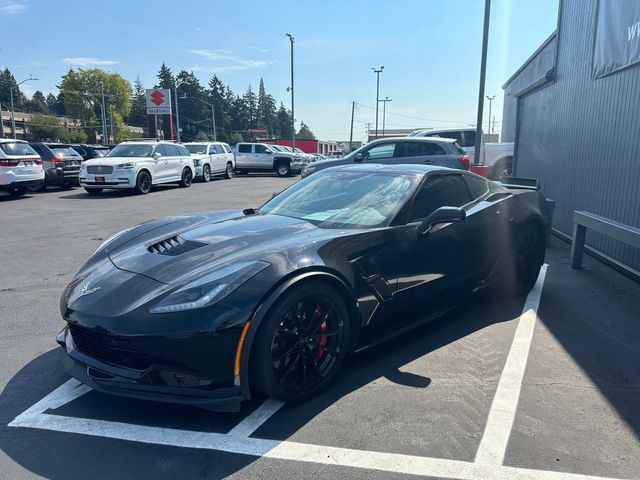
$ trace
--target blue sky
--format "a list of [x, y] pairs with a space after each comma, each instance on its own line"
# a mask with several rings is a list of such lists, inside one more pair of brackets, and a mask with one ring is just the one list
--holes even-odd
[[[484, 0], [337, 1], [333, 0], [264, 2], [260, 1], [110, 1], [0, 0], [0, 19], [4, 41], [0, 51], [0, 66], [9, 68], [19, 81], [32, 74], [40, 80], [24, 84], [27, 95], [36, 89], [53, 93], [61, 75], [71, 67], [97, 67], [119, 72], [132, 82], [139, 76], [146, 87], [152, 87], [160, 64], [164, 61], [175, 72], [192, 69], [204, 85], [214, 72], [237, 92], [243, 92], [250, 83], [256, 90], [261, 76], [269, 92], [289, 106], [289, 44], [285, 32], [295, 35], [296, 119], [307, 123], [320, 139], [348, 139], [352, 99], [360, 104], [355, 115], [354, 139], [364, 139], [367, 122], [375, 121], [375, 76], [370, 67], [384, 65], [380, 86], [381, 98], [388, 97], [386, 124], [388, 128], [465, 126], [475, 122]], [[555, 28], [558, 0], [493, 0], [486, 94], [496, 96], [493, 107], [499, 132], [502, 113], [502, 84]], [[485, 132], [488, 117], [485, 106]]]

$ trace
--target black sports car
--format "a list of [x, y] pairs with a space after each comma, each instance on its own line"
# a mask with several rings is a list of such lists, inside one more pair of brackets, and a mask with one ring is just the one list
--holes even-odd
[[[346, 355], [398, 334], [460, 305], [472, 291], [497, 286], [516, 295], [529, 292], [538, 275], [546, 250], [544, 198], [535, 188], [508, 188], [468, 172], [428, 166], [363, 164], [328, 169], [292, 185], [258, 209], [195, 213], [151, 221], [118, 233], [104, 242], [65, 288], [59, 305], [67, 325], [57, 339], [66, 350], [65, 367], [72, 376], [100, 391], [137, 398], [199, 405], [215, 409], [237, 409], [253, 389], [286, 401], [306, 399], [330, 384]], [[411, 307], [421, 309], [418, 317], [398, 314]]]

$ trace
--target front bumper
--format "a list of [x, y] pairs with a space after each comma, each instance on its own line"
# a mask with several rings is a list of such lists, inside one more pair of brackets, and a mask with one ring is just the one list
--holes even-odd
[[[136, 174], [132, 171], [117, 171], [117, 170], [110, 174], [89, 174], [84, 169], [80, 171], [79, 184], [83, 187], [88, 187], [116, 189], [127, 189], [134, 188], [136, 183]], [[98, 181], [95, 177], [101, 177], [105, 181]]]
[[303, 167], [303, 163], [291, 163], [290, 165], [290, 169], [292, 173], [299, 173], [302, 171]]
[[[144, 356], [132, 359], [134, 368], [106, 362], [84, 352], [77, 346], [68, 325], [59, 334], [55, 340], [67, 351], [63, 361], [64, 368], [69, 375], [97, 390], [109, 394], [136, 399], [197, 406], [218, 411], [239, 411], [243, 398], [240, 387], [233, 382], [200, 378], [199, 373], [186, 363], [179, 361], [172, 362], [162, 358], [159, 352], [145, 352]], [[188, 349], [202, 350], [202, 345], [198, 346], [199, 338]], [[208, 347], [209, 353], [219, 351], [214, 343]], [[176, 349], [180, 351], [185, 351], [184, 345]], [[229, 372], [233, 367], [233, 363], [229, 362]], [[185, 339], [174, 339], [179, 343]], [[88, 343], [84, 339], [84, 349]], [[149, 360], [147, 364], [142, 358]]]

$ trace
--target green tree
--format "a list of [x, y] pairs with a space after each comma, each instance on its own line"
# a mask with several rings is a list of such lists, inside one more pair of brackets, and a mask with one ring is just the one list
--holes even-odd
[[101, 117], [101, 83], [103, 84], [105, 100], [105, 107], [107, 112], [111, 109], [122, 118], [127, 116], [130, 112], [132, 91], [129, 82], [119, 74], [105, 71], [95, 68], [90, 69], [79, 69], [75, 72], [72, 68], [62, 77], [62, 81], [59, 87], [64, 94], [63, 100], [67, 116], [81, 120], [86, 125], [98, 125]]
[[60, 92], [57, 97], [51, 93], [48, 94], [46, 98], [46, 104], [48, 112], [55, 115], [65, 115], [64, 103], [63, 94], [64, 93]]
[[247, 91], [243, 94], [242, 100], [244, 104], [244, 109], [246, 116], [246, 127], [243, 129], [246, 129], [257, 126], [258, 113], [257, 106], [257, 97], [249, 84]]
[[274, 137], [278, 137], [280, 134], [276, 119], [277, 113], [275, 100], [272, 95], [266, 93], [266, 90], [264, 84], [263, 79], [260, 79], [257, 107], [258, 113], [257, 125], [267, 129], [267, 135]]
[[45, 96], [41, 91], [37, 90], [34, 93], [31, 99], [27, 102], [26, 111], [33, 113], [49, 113], [47, 105]]
[[282, 102], [277, 112], [277, 122], [280, 132], [280, 138], [291, 138], [293, 130], [292, 127], [292, 119], [290, 111], [287, 110]]
[[301, 120], [301, 125], [299, 130], [296, 136], [301, 139], [311, 139], [311, 140], [315, 139], [315, 135], [313, 133], [306, 124], [302, 121]]
[[20, 90], [14, 77], [7, 67], [0, 74], [0, 102], [2, 105], [4, 110], [7, 111], [10, 109], [10, 92], [13, 88], [13, 94], [14, 108], [16, 111], [20, 111], [24, 110], [27, 100], [24, 94]]
[[126, 121], [132, 126], [145, 127], [147, 126], [146, 99], [145, 88], [138, 77], [134, 83], [131, 105], [131, 111]]
[[211, 128], [211, 117], [210, 108], [202, 101], [207, 101], [204, 89], [193, 72], [188, 72], [183, 70], [177, 75], [176, 80], [180, 85], [178, 90], [180, 114], [180, 125], [182, 129], [181, 136], [183, 140], [193, 140], [199, 130]]
[[170, 68], [166, 66], [164, 62], [163, 62], [157, 75], [158, 83], [155, 87], [158, 88], [164, 88], [173, 90], [175, 87], [175, 80], [172, 73]]
[[67, 141], [68, 131], [61, 122], [60, 119], [52, 116], [39, 114], [33, 114], [28, 125], [29, 136], [33, 140], [48, 140], [56, 142], [63, 142]]

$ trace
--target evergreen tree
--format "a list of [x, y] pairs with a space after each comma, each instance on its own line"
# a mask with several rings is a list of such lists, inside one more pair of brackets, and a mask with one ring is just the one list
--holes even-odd
[[25, 110], [31, 113], [48, 113], [48, 110], [45, 97], [41, 91], [37, 90], [34, 93], [31, 99], [27, 103]]
[[174, 89], [175, 85], [175, 80], [172, 73], [170, 68], [166, 66], [164, 62], [163, 62], [157, 75], [158, 81], [156, 88], [163, 88]]
[[61, 116], [65, 115], [64, 102], [64, 97], [63, 92], [60, 92], [57, 97], [51, 93], [47, 95], [46, 99], [46, 103], [47, 109], [50, 113], [54, 115]]
[[227, 99], [226, 88], [223, 82], [215, 75], [213, 75], [209, 82], [208, 101], [214, 105], [216, 124], [217, 140], [228, 142], [229, 138], [227, 127], [229, 123], [230, 108], [230, 104]]
[[13, 90], [14, 111], [23, 111], [27, 100], [23, 93], [20, 90], [14, 77], [7, 67], [5, 70], [0, 73], [0, 101], [5, 111], [8, 111], [11, 107], [10, 97], [11, 89]]
[[143, 127], [147, 127], [146, 100], [145, 90], [142, 83], [138, 77], [134, 83], [133, 95], [132, 96], [131, 111], [127, 119], [128, 124], [134, 126]]
[[285, 105], [281, 102], [280, 106], [277, 112], [277, 123], [280, 130], [280, 138], [291, 138], [293, 130], [292, 127], [292, 119], [290, 111], [286, 110]]
[[302, 121], [301, 120], [301, 125], [299, 130], [296, 136], [301, 139], [311, 139], [311, 140], [315, 139], [315, 135], [313, 133], [306, 124]]
[[260, 81], [257, 106], [258, 112], [257, 125], [267, 129], [268, 136], [275, 137], [279, 137], [279, 128], [277, 128], [276, 116], [277, 114], [275, 100], [271, 95], [266, 93], [263, 80], [261, 79]]
[[256, 95], [253, 91], [250, 84], [247, 90], [243, 96], [242, 99], [246, 113], [246, 119], [247, 121], [245, 129], [251, 128], [255, 128], [257, 125], [258, 116], [257, 99]]

